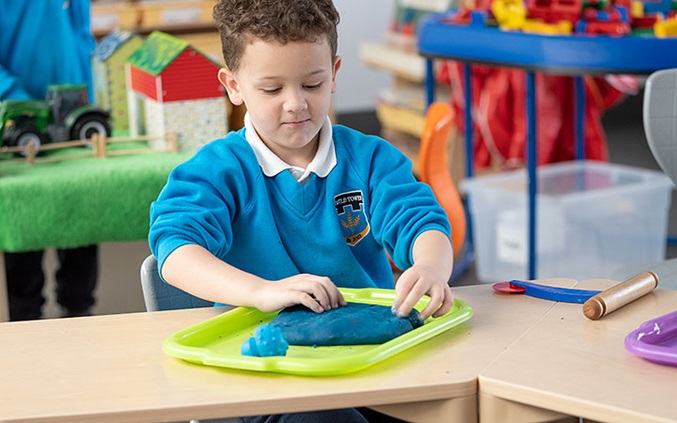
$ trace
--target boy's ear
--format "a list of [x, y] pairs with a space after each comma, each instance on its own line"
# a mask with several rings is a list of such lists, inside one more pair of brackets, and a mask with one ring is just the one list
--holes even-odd
[[219, 70], [218, 74], [218, 78], [221, 84], [223, 85], [227, 92], [231, 103], [237, 106], [243, 104], [243, 98], [240, 90], [239, 85], [232, 71], [228, 67], [224, 67]]
[[332, 94], [336, 92], [336, 76], [339, 69], [341, 65], [341, 57], [337, 56], [336, 60], [335, 60], [333, 68], [332, 81], [332, 88], [331, 92]]

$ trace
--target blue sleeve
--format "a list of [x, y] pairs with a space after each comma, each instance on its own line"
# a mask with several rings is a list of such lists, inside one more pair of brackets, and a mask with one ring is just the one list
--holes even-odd
[[411, 161], [387, 141], [380, 139], [373, 144], [373, 148], [363, 152], [370, 154], [370, 169], [369, 178], [372, 225], [377, 241], [382, 244], [397, 266], [403, 270], [413, 265], [412, 254], [413, 244], [418, 236], [427, 230], [437, 230], [449, 236], [451, 231], [447, 215], [437, 201], [430, 187], [416, 180], [413, 175]]
[[16, 77], [9, 72], [6, 68], [0, 65], [0, 101], [11, 99], [23, 100], [32, 98], [20, 84]]
[[90, 30], [90, 0], [71, 0], [67, 1], [31, 1], [3, 2], [2, 11], [0, 15], [0, 90], [0, 100], [33, 98], [44, 99], [48, 86], [52, 84], [75, 84], [84, 83], [89, 86], [90, 99], [92, 99], [92, 77], [91, 54], [95, 45], [95, 40]]
[[225, 255], [232, 245], [232, 221], [237, 214], [242, 195], [237, 187], [243, 171], [227, 164], [235, 160], [214, 153], [212, 148], [205, 147], [190, 160], [180, 165], [171, 172], [167, 183], [156, 201], [151, 205], [150, 218], [149, 245], [158, 262], [159, 270], [169, 255], [180, 246], [194, 244], [202, 246], [218, 257]]

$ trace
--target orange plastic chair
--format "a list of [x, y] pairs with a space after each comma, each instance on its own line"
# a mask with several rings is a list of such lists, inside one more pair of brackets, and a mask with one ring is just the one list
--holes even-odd
[[434, 101], [429, 107], [426, 114], [422, 136], [420, 141], [419, 164], [419, 179], [431, 186], [437, 200], [446, 211], [452, 230], [452, 241], [456, 257], [464, 244], [467, 228], [466, 214], [462, 200], [454, 184], [449, 170], [447, 148], [448, 139], [453, 121], [453, 110], [449, 104]]

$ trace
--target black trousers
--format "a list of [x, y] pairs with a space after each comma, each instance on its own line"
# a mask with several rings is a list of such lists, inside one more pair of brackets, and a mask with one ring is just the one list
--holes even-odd
[[[56, 275], [56, 294], [57, 302], [66, 310], [77, 313], [86, 311], [94, 305], [95, 301], [94, 295], [98, 274], [98, 245], [92, 245], [78, 248], [57, 250], [59, 265]], [[10, 318], [11, 321], [38, 319], [42, 316], [42, 309], [45, 299], [42, 293], [45, 281], [42, 265], [44, 250], [18, 253], [5, 253], [5, 261]]]

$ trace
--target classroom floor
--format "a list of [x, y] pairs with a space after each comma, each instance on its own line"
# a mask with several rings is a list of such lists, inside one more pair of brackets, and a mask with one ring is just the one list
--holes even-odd
[[[139, 268], [143, 259], [150, 253], [145, 241], [138, 242], [104, 244], [100, 246], [100, 278], [97, 292], [98, 302], [94, 309], [94, 314], [109, 314], [141, 311], [145, 311], [139, 280]], [[622, 104], [608, 111], [602, 120], [607, 134], [610, 158], [610, 162], [652, 169], [659, 169], [646, 143], [642, 125], [642, 94], [629, 98]], [[339, 114], [337, 120], [341, 123], [370, 134], [379, 134], [381, 129], [374, 111], [368, 111], [360, 113]], [[59, 317], [60, 312], [53, 299], [53, 271], [56, 266], [55, 252], [49, 250], [44, 265], [47, 272], [47, 286], [45, 290], [48, 300], [44, 310], [45, 318]], [[473, 265], [453, 282], [455, 286], [479, 284], [473, 267]], [[677, 197], [674, 192], [669, 220], [669, 234], [677, 234]], [[677, 246], [668, 246], [666, 254], [667, 258], [677, 257]]]

